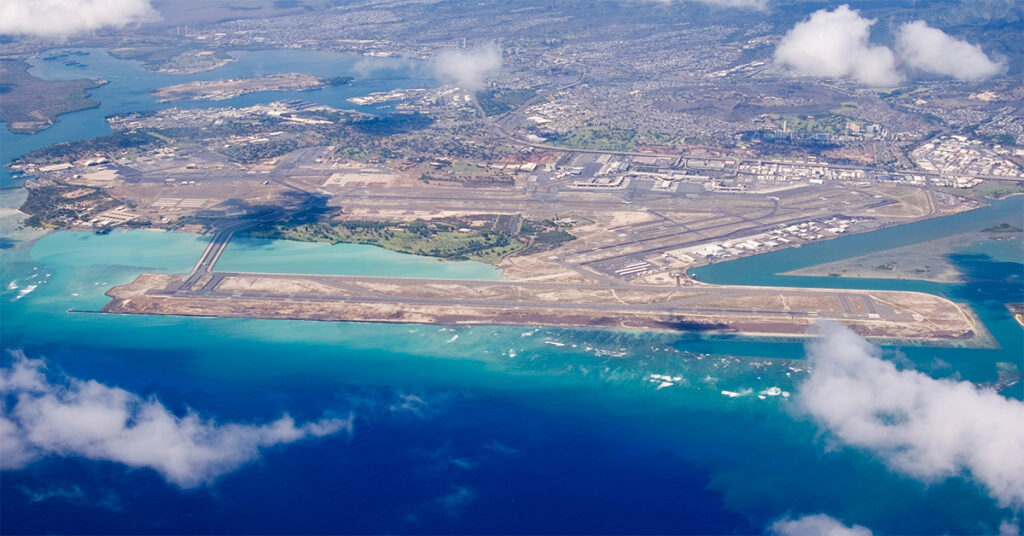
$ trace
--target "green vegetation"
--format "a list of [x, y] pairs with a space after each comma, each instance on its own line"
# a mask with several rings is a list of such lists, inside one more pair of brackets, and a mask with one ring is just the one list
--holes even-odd
[[967, 189], [943, 187], [937, 189], [944, 192], [959, 195], [969, 194], [994, 199], [1000, 199], [1011, 196], [1024, 193], [1024, 183], [1018, 182], [996, 181], [985, 181], [978, 185]]
[[379, 162], [394, 159], [400, 158], [401, 154], [386, 148], [375, 146], [347, 146], [336, 149], [336, 153], [339, 157], [354, 161], [367, 162], [374, 160]]
[[329, 86], [340, 86], [345, 85], [351, 82], [354, 78], [350, 76], [336, 76], [323, 79], [324, 83]]
[[559, 145], [582, 149], [632, 151], [636, 149], [638, 133], [634, 130], [605, 127], [583, 127], [558, 136], [553, 141]]
[[118, 132], [109, 135], [70, 142], [59, 143], [27, 153], [21, 159], [28, 162], [44, 165], [89, 157], [93, 157], [97, 154], [111, 154], [119, 151], [144, 149], [161, 142], [155, 136], [143, 131], [130, 131], [126, 132]]
[[859, 105], [853, 101], [845, 101], [840, 103], [840, 106], [832, 110], [831, 109], [832, 113], [843, 115], [849, 115], [853, 112], [859, 109]]
[[102, 84], [88, 79], [64, 81], [45, 81], [30, 75], [27, 70], [28, 66], [22, 61], [5, 59], [0, 61], [0, 94], [4, 94], [0, 102], [0, 120], [6, 123], [9, 130], [18, 133], [35, 133], [52, 125], [60, 114], [99, 106], [99, 102], [88, 98], [86, 91]]
[[[387, 138], [423, 128], [431, 124], [432, 120], [421, 114], [401, 113], [377, 117], [340, 111], [320, 110], [292, 111], [279, 117], [256, 116], [221, 120], [212, 125], [199, 128], [188, 126], [179, 127], [143, 128], [121, 131], [105, 136], [56, 144], [27, 154], [20, 158], [22, 162], [43, 165], [103, 155], [111, 159], [123, 157], [134, 158], [143, 152], [166, 146], [188, 147], [197, 145], [218, 146], [217, 151], [235, 162], [249, 164], [278, 157], [301, 148], [333, 145], [342, 148], [338, 151], [361, 161], [394, 158], [399, 155], [398, 147]], [[146, 119], [152, 113], [134, 113], [113, 117], [115, 121]], [[323, 119], [329, 121], [317, 124], [302, 123], [289, 120], [294, 118]], [[250, 136], [254, 139], [224, 145], [224, 141]], [[275, 132], [273, 136], [259, 137], [266, 132]]]
[[539, 222], [532, 220], [525, 220], [522, 224], [519, 235], [529, 237], [532, 250], [544, 250], [554, 248], [561, 244], [575, 239], [575, 236], [570, 233], [560, 226], [549, 220]]
[[113, 198], [102, 188], [75, 186], [57, 183], [52, 185], [28, 187], [28, 196], [19, 210], [31, 216], [24, 221], [27, 226], [50, 228], [67, 227], [86, 220], [92, 215], [117, 206], [119, 202]]
[[361, 134], [376, 136], [390, 136], [425, 129], [433, 123], [433, 119], [426, 115], [417, 113], [398, 113], [382, 116], [366, 116], [351, 123], [351, 127]]
[[[284, 133], [263, 141], [239, 144], [218, 151], [233, 160], [245, 164], [278, 157], [298, 149], [331, 145], [342, 147], [341, 152], [363, 161], [373, 158], [389, 158], [397, 156], [397, 152], [382, 144], [382, 139], [425, 128], [433, 121], [424, 115], [416, 113], [400, 113], [383, 116], [366, 116], [313, 110], [308, 112], [292, 112], [287, 116], [330, 120], [329, 124], [317, 124], [295, 123], [282, 118], [264, 118], [258, 123], [242, 121], [225, 123], [219, 127], [204, 129], [204, 135], [209, 138], [226, 137], [238, 135], [253, 135], [272, 130]], [[191, 132], [175, 132], [172, 137], [177, 140], [188, 141], [195, 140], [195, 130]], [[168, 129], [160, 129], [159, 133], [168, 134]]]
[[880, 92], [879, 96], [884, 99], [890, 99], [898, 97], [902, 95], [908, 91], [907, 89], [900, 89], [898, 88], [891, 91], [885, 92]]
[[346, 221], [348, 222], [303, 224], [290, 228], [277, 226], [252, 232], [252, 236], [319, 242], [373, 244], [397, 252], [459, 260], [477, 260], [496, 264], [502, 257], [526, 246], [522, 241], [510, 239], [507, 234], [493, 232], [463, 231], [441, 222], [416, 221], [406, 224], [394, 224], [370, 221]]
[[551, 48], [559, 46], [563, 43], [563, 38], [555, 36], [547, 37], [532, 36], [530, 37], [520, 37], [503, 40], [503, 45], [507, 48], [513, 48], [528, 49], [536, 47], [540, 47]]
[[457, 162], [451, 166], [452, 171], [463, 174], [474, 175], [485, 173], [487, 169], [475, 164]]
[[630, 129], [622, 129], [605, 126], [591, 126], [579, 128], [557, 136], [552, 140], [555, 144], [571, 148], [582, 149], [620, 151], [633, 151], [640, 145], [645, 143], [658, 144], [670, 142], [672, 137], [660, 133], [649, 131], [643, 133]]
[[983, 232], [998, 233], [1007, 233], [1020, 232], [1023, 230], [1007, 223], [1002, 223], [1000, 224], [983, 229]]
[[108, 51], [115, 57], [143, 62], [147, 70], [165, 72], [177, 74], [189, 74], [212, 70], [221, 66], [233, 60], [224, 49], [205, 50], [180, 46], [142, 46], [112, 48]]
[[502, 114], [515, 109], [536, 96], [537, 92], [532, 89], [507, 89], [497, 88], [477, 92], [476, 97], [478, 102], [485, 114], [488, 117]]
[[420, 179], [426, 183], [437, 182], [448, 182], [461, 184], [465, 186], [475, 187], [514, 186], [514, 177], [496, 174], [493, 170], [476, 164], [449, 160], [442, 157], [431, 161], [434, 170], [420, 174]]
[[506, 177], [483, 175], [479, 175], [475, 176], [471, 175], [445, 174], [438, 174], [424, 173], [420, 175], [420, 180], [426, 183], [439, 182], [444, 182], [457, 183], [467, 187], [510, 187], [514, 186], [514, 179], [511, 177]]
[[802, 132], [810, 134], [825, 133], [836, 135], [840, 135], [846, 132], [847, 123], [853, 119], [843, 114], [850, 112], [856, 108], [847, 107], [845, 102], [844, 105], [832, 111], [805, 115], [772, 115], [773, 121], [781, 131], [784, 121], [788, 130], [792, 132]]
[[972, 137], [995, 145], [1008, 146], [1013, 146], [1017, 145], [1017, 141], [1016, 137], [1008, 133], [992, 133], [994, 134], [980, 133], [971, 129], [970, 133]]
[[275, 138], [263, 143], [254, 143], [242, 145], [237, 145], [225, 148], [220, 151], [232, 160], [242, 163], [253, 163], [263, 160], [275, 158], [286, 154], [290, 152], [306, 146], [293, 138]]
[[1015, 136], [1009, 133], [1003, 132], [996, 133], [988, 132], [979, 132], [978, 129], [981, 125], [971, 125], [965, 127], [961, 130], [960, 134], [996, 145], [1007, 146], [1017, 146], [1017, 140]]
[[506, 256], [549, 249], [575, 237], [553, 222], [523, 220], [519, 217], [486, 215], [406, 222], [352, 221], [290, 222], [266, 225], [249, 232], [254, 237], [316, 242], [370, 244], [397, 252], [456, 260], [470, 260], [496, 264]]

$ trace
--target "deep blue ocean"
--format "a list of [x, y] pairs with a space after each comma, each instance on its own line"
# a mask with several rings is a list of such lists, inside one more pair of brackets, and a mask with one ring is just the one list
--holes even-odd
[[[715, 338], [683, 334], [493, 327], [452, 328], [432, 326], [98, 315], [106, 289], [146, 271], [186, 272], [206, 245], [207, 237], [150, 231], [39, 234], [17, 229], [11, 212], [0, 213], [6, 247], [0, 250], [0, 332], [3, 348], [45, 360], [52, 373], [118, 387], [160, 403], [179, 416], [191, 411], [218, 423], [263, 424], [287, 413], [301, 423], [330, 415], [354, 415], [353, 431], [264, 448], [258, 458], [203, 485], [182, 489], [151, 469], [75, 456], [48, 455], [20, 469], [0, 472], [0, 533], [709, 533], [758, 534], [779, 517], [822, 513], [887, 534], [992, 533], [1015, 512], [1001, 508], [969, 478], [953, 478], [927, 484], [896, 474], [871, 452], [836, 447], [784, 397], [723, 396], [722, 391], [756, 393], [774, 386], [792, 393], [806, 373], [802, 343]], [[1024, 333], [1001, 304], [1022, 300], [1022, 240], [977, 242], [952, 258], [968, 277], [962, 284], [777, 276], [798, 267], [929, 240], [1006, 221], [1024, 228], [1024, 197], [1015, 197], [974, 212], [721, 264], [695, 271], [700, 280], [723, 283], [897, 288], [939, 293], [970, 305], [1000, 346], [995, 349], [892, 347], [930, 375], [982, 382], [996, 381], [999, 361], [1021, 365]], [[428, 273], [435, 277], [500, 277], [491, 267], [470, 263], [443, 263], [362, 246], [235, 242], [221, 263], [263, 271], [294, 267], [321, 273]], [[66, 115], [54, 129], [80, 120], [83, 130], [2, 138], [4, 162], [57, 136], [102, 134], [102, 116], [118, 111], [152, 107], [145, 89], [166, 84], [130, 64], [95, 52], [83, 61], [112, 83], [95, 91], [104, 108]], [[275, 64], [257, 54], [203, 76], [237, 76], [246, 68], [272, 72]], [[317, 56], [323, 71], [335, 74], [334, 62], [351, 70], [357, 59]], [[17, 207], [25, 192], [15, 188], [0, 192], [0, 207]], [[369, 83], [373, 91], [398, 86], [394, 77]], [[652, 380], [651, 374], [682, 378], [669, 387]], [[290, 56], [278, 70], [298, 70]], [[1003, 394], [1020, 399], [1020, 385]], [[302, 98], [332, 100], [310, 91]]]

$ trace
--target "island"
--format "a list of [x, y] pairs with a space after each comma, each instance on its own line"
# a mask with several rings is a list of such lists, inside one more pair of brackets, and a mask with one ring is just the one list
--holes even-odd
[[281, 274], [260, 274], [210, 271], [218, 247], [215, 242], [189, 275], [145, 273], [128, 285], [117, 286], [108, 291], [111, 301], [102, 309], [105, 313], [396, 323], [463, 325], [516, 325], [678, 331], [769, 337], [804, 337], [813, 323], [823, 319], [840, 321], [865, 336], [882, 339], [945, 343], [975, 339], [975, 320], [955, 303], [934, 295], [913, 292], [799, 289], [697, 285], [686, 287], [457, 280]]
[[912, 245], [847, 258], [790, 271], [783, 275], [827, 277], [921, 280], [942, 283], [956, 283], [965, 281], [965, 276], [952, 260], [960, 250], [980, 242], [1010, 240], [1016, 239], [1022, 230], [1007, 223], [1001, 223], [980, 230], [966, 232]]
[[[212, 234], [211, 246], [189, 274], [145, 274], [132, 284], [111, 289], [106, 313], [252, 317], [366, 322], [487, 323], [667, 330], [786, 338], [806, 336], [808, 326], [821, 319], [837, 320], [868, 337], [954, 345], [986, 345], [988, 335], [969, 310], [944, 298], [908, 292], [729, 287], [706, 284], [687, 275], [694, 267], [979, 208], [985, 202], [915, 185], [915, 174], [836, 165], [809, 159], [768, 160], [667, 149], [657, 152], [578, 149], [537, 144], [471, 126], [486, 115], [475, 109], [472, 93], [443, 88], [423, 90], [392, 113], [376, 115], [294, 100], [240, 107], [170, 108], [110, 116], [111, 135], [50, 146], [23, 155], [11, 167], [27, 176], [28, 198], [22, 208], [39, 225], [103, 232], [116, 227], [179, 230]], [[405, 253], [494, 264], [506, 282], [330, 277], [300, 273], [254, 274], [221, 271], [215, 264], [234, 237], [370, 244]]]
[[237, 60], [213, 50], [186, 50], [157, 66], [156, 71], [171, 74], [184, 75], [213, 70]]
[[322, 88], [333, 85], [342, 85], [351, 81], [352, 77], [335, 77], [326, 79], [302, 73], [276, 73], [267, 75], [244, 78], [207, 81], [196, 81], [164, 87], [153, 92], [160, 102], [207, 101], [216, 101], [227, 100], [246, 94], [264, 91], [303, 91]]
[[1016, 321], [1024, 328], [1024, 303], [1007, 303], [1006, 306], [1008, 310], [1013, 316]]

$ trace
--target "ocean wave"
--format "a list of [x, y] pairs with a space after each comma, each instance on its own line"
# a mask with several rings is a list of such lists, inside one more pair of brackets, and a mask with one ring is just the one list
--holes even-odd
[[38, 288], [38, 284], [32, 284], [23, 288], [19, 291], [17, 296], [10, 301], [17, 301], [29, 294]]

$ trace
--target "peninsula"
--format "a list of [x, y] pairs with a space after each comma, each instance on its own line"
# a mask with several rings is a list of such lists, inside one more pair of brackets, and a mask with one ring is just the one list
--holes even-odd
[[231, 317], [308, 320], [463, 325], [516, 325], [684, 331], [771, 337], [804, 337], [812, 323], [823, 319], [840, 321], [863, 335], [874, 338], [946, 343], [970, 340], [976, 336], [973, 319], [954, 303], [933, 295], [912, 292], [799, 289], [699, 285], [688, 287], [628, 286], [610, 288], [591, 284], [502, 282], [485, 281], [209, 272], [198, 275], [143, 274], [129, 285], [115, 287], [107, 293], [113, 300], [102, 309], [107, 313]]
[[210, 81], [196, 81], [164, 87], [154, 91], [154, 95], [162, 102], [204, 101], [215, 101], [228, 100], [243, 95], [263, 91], [302, 91], [321, 88], [330, 85], [339, 85], [351, 81], [350, 77], [325, 79], [302, 73], [278, 73], [267, 75], [235, 79], [226, 79]]
[[[39, 79], [28, 72], [29, 66], [20, 60], [1, 59], [0, 64], [0, 122], [6, 123], [8, 129], [13, 133], [26, 134], [33, 134], [52, 126], [60, 114], [97, 107], [101, 103], [88, 97], [87, 91], [101, 86], [106, 82], [87, 79], [51, 81]], [[49, 56], [43, 60], [52, 58], [63, 59], [57, 56]]]

